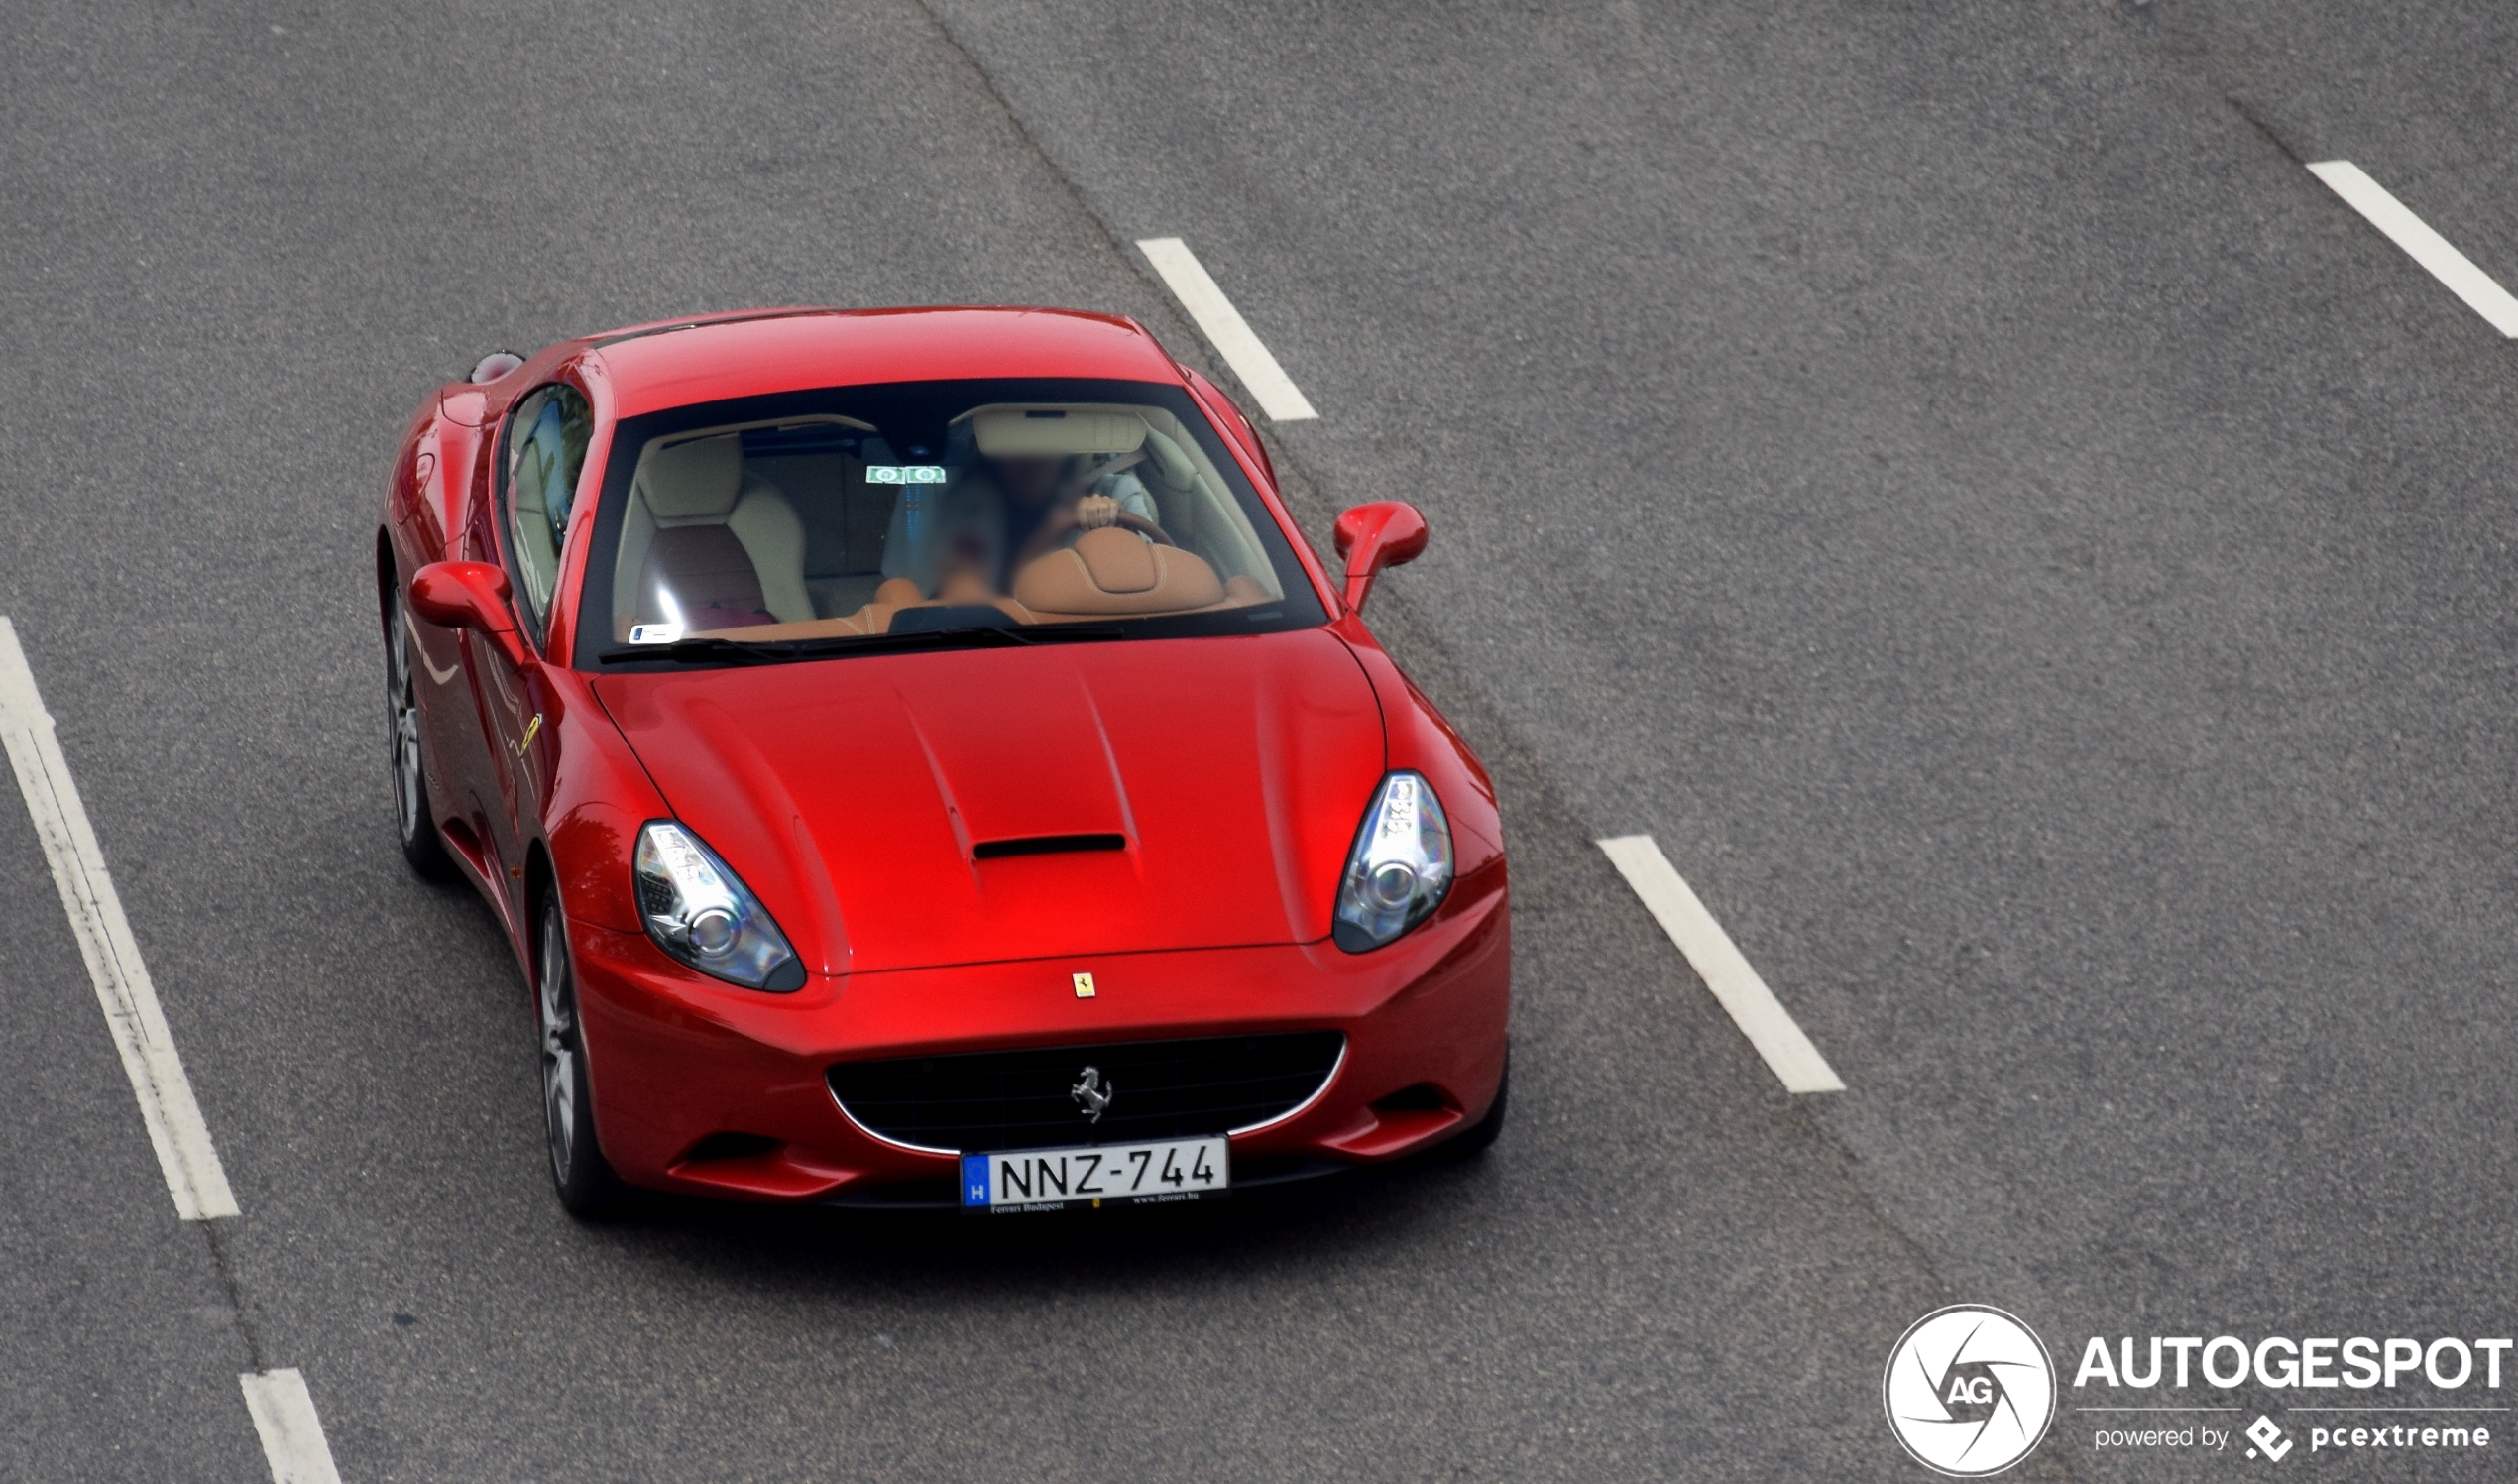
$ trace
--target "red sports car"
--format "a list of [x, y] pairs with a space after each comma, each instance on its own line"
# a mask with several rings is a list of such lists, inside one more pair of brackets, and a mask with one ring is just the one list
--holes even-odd
[[650, 324], [488, 361], [427, 400], [397, 454], [376, 547], [401, 843], [415, 869], [469, 876], [503, 922], [534, 991], [551, 1166], [563, 1203], [586, 1214], [632, 1187], [759, 1200], [957, 1205], [985, 1212], [1191, 1199], [1494, 1138], [1504, 1116], [1510, 985], [1508, 883], [1494, 789], [1472, 751], [1382, 651], [1358, 616], [1376, 573], [1423, 550], [1427, 526], [1406, 504], [1362, 505], [1336, 522], [1345, 574], [1333, 580], [1286, 514], [1264, 447], [1230, 401], [1130, 320], [1057, 310], [796, 310]]

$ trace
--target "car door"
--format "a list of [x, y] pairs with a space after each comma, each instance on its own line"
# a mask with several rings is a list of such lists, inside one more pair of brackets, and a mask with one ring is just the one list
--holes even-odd
[[526, 662], [516, 666], [497, 640], [467, 631], [468, 662], [478, 684], [483, 737], [483, 775], [477, 785], [505, 887], [512, 891], [522, 875], [524, 854], [549, 776], [551, 691], [539, 671], [563, 550], [593, 424], [592, 409], [583, 394], [562, 382], [537, 389], [519, 400], [507, 420], [497, 448], [492, 495], [470, 527], [474, 559], [497, 562], [507, 571]]
[[[487, 774], [476, 756], [483, 744], [477, 681], [468, 677], [469, 662], [462, 631], [414, 620], [409, 628], [431, 798], [461, 826], [456, 848], [470, 854], [486, 836], [486, 818], [473, 799], [473, 781]], [[400, 522], [412, 547], [410, 568], [469, 556], [465, 531], [475, 507], [488, 497], [489, 475], [483, 442], [497, 430], [478, 427], [481, 415], [476, 409], [468, 422], [443, 410], [413, 449], [413, 496]], [[477, 391], [454, 395], [478, 408], [485, 399]]]

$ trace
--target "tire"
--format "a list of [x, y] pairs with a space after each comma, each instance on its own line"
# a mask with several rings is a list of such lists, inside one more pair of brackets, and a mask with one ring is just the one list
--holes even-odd
[[1509, 1056], [1490, 1110], [1474, 1125], [1437, 1148], [1437, 1153], [1447, 1158], [1461, 1160], [1471, 1159], [1481, 1155], [1496, 1142], [1505, 1125], [1508, 1111], [1510, 1068]]
[[546, 1143], [556, 1194], [563, 1208], [580, 1219], [596, 1219], [619, 1211], [627, 1192], [600, 1149], [564, 918], [555, 893], [541, 906], [534, 984]]
[[387, 639], [390, 759], [401, 850], [410, 868], [424, 880], [451, 880], [457, 868], [437, 828], [421, 749], [420, 727], [405, 600], [398, 595], [393, 602]]

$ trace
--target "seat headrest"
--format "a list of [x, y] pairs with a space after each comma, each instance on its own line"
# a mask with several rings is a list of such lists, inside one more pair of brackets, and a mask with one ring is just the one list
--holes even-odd
[[1173, 491], [1188, 491], [1196, 475], [1196, 467], [1187, 455], [1170, 437], [1149, 427], [1146, 435], [1145, 446], [1162, 479]]
[[1084, 534], [1072, 548], [1053, 550], [1024, 567], [1015, 580], [1015, 601], [1036, 613], [1070, 615], [1133, 615], [1184, 612], [1220, 603], [1224, 591], [1211, 566], [1193, 553], [1174, 547], [1153, 545], [1131, 531], [1106, 526]]
[[1117, 454], [1135, 451], [1145, 440], [1147, 428], [1142, 418], [1122, 413], [1034, 411], [1007, 411], [980, 412], [973, 420], [979, 452], [990, 457], [1031, 458], [1086, 454]]
[[681, 443], [647, 454], [638, 475], [650, 512], [660, 519], [722, 517], [732, 511], [742, 491], [743, 459], [740, 435], [731, 434]]

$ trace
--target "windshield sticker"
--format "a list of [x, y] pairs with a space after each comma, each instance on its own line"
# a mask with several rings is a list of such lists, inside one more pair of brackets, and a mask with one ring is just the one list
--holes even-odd
[[865, 466], [865, 477], [869, 484], [943, 484], [947, 482], [947, 474], [944, 466], [930, 465], [869, 465]]
[[632, 644], [670, 644], [681, 638], [684, 631], [684, 626], [676, 623], [652, 623], [633, 626], [630, 630], [629, 641]]

